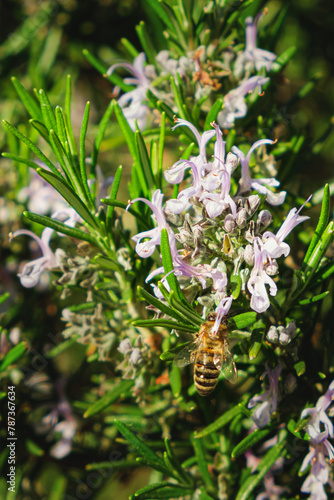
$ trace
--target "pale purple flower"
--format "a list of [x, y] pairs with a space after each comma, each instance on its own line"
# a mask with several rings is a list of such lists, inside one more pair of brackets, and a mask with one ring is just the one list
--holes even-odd
[[250, 93], [256, 88], [259, 87], [259, 94], [262, 90], [262, 86], [268, 82], [270, 78], [265, 78], [261, 76], [254, 76], [240, 84], [241, 85], [224, 96], [224, 107], [219, 113], [217, 118], [219, 125], [223, 128], [230, 128], [234, 126], [235, 119], [244, 117], [247, 113], [247, 106], [245, 100], [245, 96]]
[[272, 414], [276, 411], [277, 407], [278, 397], [279, 394], [278, 389], [278, 383], [279, 377], [282, 369], [282, 365], [280, 362], [272, 371], [269, 367], [267, 362], [265, 365], [266, 369], [261, 378], [264, 378], [267, 374], [269, 382], [269, 389], [262, 394], [254, 396], [255, 397], [251, 398], [248, 404], [248, 408], [252, 408], [259, 403], [261, 403], [255, 410], [252, 416], [252, 418], [257, 427], [261, 428], [269, 424]]
[[258, 495], [257, 495], [255, 500], [279, 500], [282, 494], [288, 491], [288, 488], [280, 486], [275, 484], [273, 475], [269, 472], [264, 476], [264, 480], [265, 491], [264, 491]]
[[21, 283], [24, 287], [29, 288], [34, 287], [39, 282], [41, 275], [44, 270], [58, 266], [57, 256], [51, 249], [49, 245], [53, 230], [50, 228], [45, 228], [42, 233], [41, 238], [37, 236], [30, 230], [21, 229], [16, 231], [10, 235], [10, 239], [14, 238], [21, 235], [26, 235], [32, 237], [37, 243], [43, 255], [39, 258], [25, 264], [22, 269], [20, 274], [18, 274]]
[[333, 380], [325, 394], [318, 399], [315, 408], [307, 408], [302, 411], [301, 415], [301, 419], [310, 416], [310, 419], [305, 428], [305, 430], [310, 438], [310, 445], [309, 452], [304, 459], [300, 471], [301, 473], [311, 464], [311, 470], [309, 475], [304, 482], [301, 488], [302, 493], [311, 493], [310, 499], [328, 499], [324, 489], [324, 485], [329, 483], [334, 492], [334, 484], [329, 475], [329, 466], [326, 460], [327, 456], [331, 463], [334, 459], [334, 449], [328, 438], [334, 438], [334, 427], [326, 412], [333, 401], [334, 393], [334, 382]]
[[309, 452], [304, 459], [300, 471], [301, 472], [305, 471], [310, 464], [311, 466], [311, 470], [301, 487], [301, 492], [311, 494], [308, 500], [327, 500], [327, 495], [324, 489], [324, 484], [330, 483], [333, 492], [333, 483], [329, 475], [329, 466], [326, 460], [326, 456], [329, 455], [328, 451], [323, 443], [311, 443]]
[[[226, 273], [219, 270], [207, 264], [200, 264], [196, 266], [193, 266], [185, 262], [176, 247], [175, 238], [170, 239], [170, 247], [173, 264], [173, 271], [176, 276], [186, 276], [192, 278], [197, 278], [204, 290], [208, 285], [207, 281], [212, 279], [212, 287], [214, 291], [221, 293], [225, 293], [228, 282]], [[154, 277], [165, 272], [163, 266], [162, 266], [150, 272], [145, 281], [147, 282], [151, 281]], [[161, 281], [164, 282], [168, 275], [167, 273]], [[165, 285], [167, 289], [167, 282]], [[156, 294], [158, 292], [154, 289]], [[172, 233], [173, 237], [174, 233]]]
[[187, 120], [177, 119], [176, 124], [173, 128], [174, 129], [180, 126], [185, 126], [189, 128], [195, 136], [199, 150], [199, 155], [196, 157], [192, 157], [190, 162], [185, 160], [179, 160], [169, 169], [164, 174], [167, 181], [172, 184], [179, 184], [183, 179], [185, 170], [191, 166], [192, 170], [196, 169], [199, 178], [201, 178], [207, 164], [206, 153], [206, 144], [215, 134], [215, 130], [205, 131], [201, 136], [196, 127]]
[[[175, 246], [175, 239], [174, 234], [170, 229], [165, 218], [162, 208], [162, 203], [164, 195], [161, 193], [160, 188], [153, 193], [152, 201], [142, 198], [136, 198], [130, 202], [129, 206], [138, 201], [142, 201], [150, 207], [158, 227], [145, 231], [134, 236], [132, 238], [136, 243], [136, 247], [135, 249], [138, 255], [143, 258], [147, 258], [151, 256], [155, 250], [156, 246], [161, 244], [161, 233], [162, 229], [166, 229], [168, 232], [170, 244]], [[141, 242], [142, 240], [148, 238], [148, 241]]]
[[272, 187], [276, 187], [281, 184], [274, 178], [251, 178], [249, 170], [249, 164], [252, 153], [256, 148], [266, 144], [274, 144], [275, 141], [267, 139], [262, 139], [253, 143], [246, 156], [241, 150], [235, 146], [232, 147], [232, 151], [239, 157], [241, 165], [241, 178], [239, 182], [239, 194], [246, 193], [252, 189], [256, 190], [262, 194], [266, 194], [268, 203], [272, 205], [278, 205], [283, 204], [286, 194], [285, 190], [279, 193], [274, 193], [264, 185]]
[[255, 69], [258, 71], [264, 67], [267, 72], [270, 71], [271, 67], [277, 56], [270, 52], [256, 47], [257, 27], [258, 20], [262, 16], [257, 16], [253, 22], [252, 17], [246, 18], [246, 45], [244, 53], [239, 54], [236, 60], [234, 68], [234, 74], [237, 78], [241, 76], [244, 71], [250, 73]]
[[231, 181], [231, 177], [227, 171], [223, 171], [220, 175], [221, 183], [221, 189], [220, 193], [205, 193], [201, 196], [200, 201], [202, 200], [209, 218], [214, 218], [219, 217], [226, 208], [230, 208], [232, 215], [236, 218], [237, 212], [236, 204], [230, 194]]
[[168, 50], [161, 50], [157, 55], [155, 59], [157, 64], [160, 66], [159, 76], [171, 75], [176, 76], [178, 72], [181, 77], [185, 77], [187, 73], [194, 73], [195, 68], [193, 60], [182, 55], [179, 59], [172, 58]]
[[223, 298], [220, 302], [216, 310], [216, 317], [214, 325], [212, 332], [215, 335], [217, 335], [218, 330], [223, 317], [227, 315], [229, 311], [232, 304], [233, 299], [232, 294], [231, 296]]
[[277, 258], [283, 255], [286, 257], [290, 252], [290, 246], [283, 241], [293, 229], [299, 224], [310, 218], [307, 216], [300, 216], [299, 214], [302, 209], [305, 205], [311, 198], [312, 194], [298, 210], [298, 212], [296, 208], [291, 209], [288, 215], [276, 235], [268, 231], [263, 234], [263, 238], [264, 242], [263, 247], [268, 253], [272, 258]]
[[197, 196], [201, 193], [202, 189], [201, 182], [196, 164], [191, 161], [181, 160], [183, 170], [189, 166], [192, 170], [193, 174], [193, 184], [188, 188], [184, 190], [179, 193], [177, 199], [168, 200], [166, 204], [169, 210], [175, 214], [180, 214], [190, 206], [190, 202], [189, 201], [192, 196]]
[[170, 169], [165, 172], [166, 181], [172, 184], [178, 184], [182, 182], [185, 170], [191, 168], [193, 175], [193, 181], [190, 187], [180, 192], [177, 199], [172, 199], [167, 201], [167, 206], [169, 210], [175, 214], [179, 214], [190, 207], [190, 198], [194, 196], [199, 197], [202, 192], [202, 188], [201, 181], [207, 165], [206, 152], [206, 144], [215, 134], [215, 130], [205, 131], [201, 136], [196, 127], [186, 120], [177, 119], [176, 124], [173, 130], [177, 127], [182, 126], [187, 126], [193, 133], [197, 141], [199, 149], [199, 155], [196, 157], [192, 157], [191, 160], [178, 160]]
[[[152, 201], [147, 200], [144, 198], [136, 198], [130, 202], [129, 206], [137, 201], [141, 201], [150, 207], [153, 213], [153, 215], [158, 226], [143, 232], [131, 237], [136, 243], [136, 251], [139, 256], [145, 259], [152, 255], [157, 245], [160, 245], [161, 241], [161, 229], [169, 229], [166, 219], [162, 210], [162, 201], [164, 196], [158, 188], [152, 196]], [[148, 241], [141, 242], [142, 240], [148, 238]]]
[[118, 103], [122, 110], [131, 128], [135, 131], [135, 120], [137, 120], [139, 128], [145, 127], [149, 108], [145, 103], [146, 95], [150, 85], [150, 82], [145, 73], [145, 53], [140, 53], [134, 59], [133, 64], [125, 62], [116, 63], [110, 66], [106, 74], [109, 76], [116, 68], [123, 67], [127, 69], [134, 76], [129, 78], [124, 78], [124, 83], [135, 86], [136, 88], [127, 92], [118, 99]]
[[54, 426], [53, 431], [54, 435], [60, 434], [61, 438], [50, 450], [50, 455], [58, 459], [62, 459], [70, 453], [72, 449], [73, 441], [75, 434], [77, 430], [77, 425], [74, 419], [72, 418], [60, 422]]
[[[41, 420], [42, 425], [38, 427], [37, 432], [43, 432], [43, 426], [46, 430], [50, 429], [50, 433], [48, 437], [50, 439], [55, 436], [61, 437], [56, 444], [51, 447], [50, 451], [50, 455], [57, 459], [61, 459], [68, 455], [72, 451], [73, 440], [78, 427], [76, 420], [72, 412], [72, 409], [68, 401], [65, 396], [64, 389], [64, 380], [60, 380], [55, 383], [55, 388], [59, 396], [59, 401], [53, 410]], [[60, 417], [63, 417], [63, 420], [59, 421]]]
[[226, 142], [222, 140], [222, 133], [218, 125], [214, 124], [212, 124], [216, 130], [216, 140], [214, 148], [214, 162], [208, 166], [211, 171], [202, 183], [206, 190], [211, 191], [221, 186], [220, 193], [214, 192], [204, 192], [200, 199], [203, 203], [206, 209], [208, 216], [212, 218], [218, 217], [229, 206], [234, 218], [237, 214], [236, 204], [230, 195], [231, 181], [231, 175], [237, 164], [237, 157], [231, 153], [228, 154], [225, 163], [225, 146]]
[[254, 266], [251, 272], [247, 285], [249, 291], [252, 295], [250, 305], [253, 310], [259, 313], [263, 312], [270, 307], [270, 303], [266, 288], [266, 285], [269, 285], [270, 295], [275, 296], [277, 292], [277, 285], [270, 276], [269, 277], [265, 270], [265, 262], [269, 260], [270, 262], [270, 257], [267, 251], [261, 247], [262, 243], [260, 238], [256, 237], [253, 244], [254, 252]]

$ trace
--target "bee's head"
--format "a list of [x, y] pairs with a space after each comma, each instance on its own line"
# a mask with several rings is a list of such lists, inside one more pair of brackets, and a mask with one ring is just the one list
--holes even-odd
[[[213, 322], [216, 320], [216, 316], [217, 316], [216, 312], [210, 312], [206, 320], [206, 321]], [[221, 322], [223, 324], [226, 326], [228, 325], [228, 321], [227, 316], [224, 316]]]
[[216, 312], [210, 312], [206, 320], [206, 321], [211, 322], [215, 322], [216, 318]]

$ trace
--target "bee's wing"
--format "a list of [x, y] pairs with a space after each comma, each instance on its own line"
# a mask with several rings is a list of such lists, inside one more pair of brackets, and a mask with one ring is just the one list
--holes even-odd
[[229, 351], [225, 350], [224, 356], [220, 353], [215, 354], [213, 360], [216, 368], [220, 370], [225, 378], [231, 383], [235, 383], [237, 379], [237, 369], [231, 353]]
[[194, 362], [194, 358], [193, 354], [197, 349], [198, 345], [196, 340], [194, 340], [188, 343], [183, 349], [176, 354], [173, 361], [174, 365], [179, 366], [177, 367], [182, 367]]

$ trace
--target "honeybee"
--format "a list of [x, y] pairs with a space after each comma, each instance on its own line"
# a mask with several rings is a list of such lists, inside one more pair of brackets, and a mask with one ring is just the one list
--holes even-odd
[[216, 335], [212, 333], [216, 317], [216, 313], [211, 313], [206, 322], [202, 324], [196, 338], [181, 350], [174, 358], [174, 364], [179, 367], [185, 366], [191, 363], [195, 363], [194, 372], [194, 383], [198, 393], [202, 396], [207, 396], [214, 390], [217, 384], [220, 372], [222, 372], [225, 378], [231, 383], [235, 383], [237, 378], [237, 371], [236, 366], [229, 348], [227, 321], [226, 317], [223, 318]]

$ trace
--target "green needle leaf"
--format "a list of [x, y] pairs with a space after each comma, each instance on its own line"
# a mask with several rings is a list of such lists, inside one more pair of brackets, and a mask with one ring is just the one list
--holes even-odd
[[10, 296], [10, 293], [8, 292], [3, 293], [0, 297], [0, 305], [4, 303]]
[[4, 125], [19, 139], [25, 144], [29, 147], [30, 150], [37, 155], [39, 159], [47, 165], [54, 174], [56, 176], [60, 179], [62, 179], [63, 178], [60, 173], [57, 169], [42, 152], [34, 143], [20, 132], [13, 126], [5, 120], [3, 120]]
[[207, 115], [204, 126], [204, 130], [212, 130], [211, 123], [216, 121], [218, 113], [222, 108], [223, 103], [223, 99], [218, 98], [215, 102], [210, 109]]
[[299, 305], [303, 306], [306, 305], [312, 304], [323, 299], [324, 298], [329, 294], [330, 294], [330, 291], [326, 291], [318, 295], [309, 297], [309, 298], [299, 301]]
[[160, 355], [160, 359], [163, 361], [167, 362], [168, 361], [173, 361], [176, 354], [182, 350], [185, 346], [189, 344], [189, 342], [185, 342], [183, 343], [177, 345], [177, 346], [165, 351]]
[[321, 260], [334, 240], [334, 223], [332, 220], [323, 232], [314, 249], [308, 260], [307, 267], [307, 271], [306, 269], [307, 274], [306, 283], [308, 283], [311, 278], [316, 271]]
[[33, 119], [35, 119], [41, 122], [43, 121], [43, 116], [39, 107], [35, 99], [32, 97], [30, 95], [25, 88], [16, 77], [12, 77], [11, 79], [14, 87], [20, 98], [22, 102]]
[[96, 229], [99, 227], [95, 218], [89, 211], [86, 206], [77, 195], [69, 186], [66, 182], [58, 177], [52, 173], [45, 170], [41, 168], [37, 168], [37, 173], [45, 180], [54, 187], [74, 210], [91, 226]]
[[184, 486], [178, 486], [177, 484], [165, 482], [161, 482], [159, 483], [155, 483], [144, 487], [139, 490], [133, 495], [129, 498], [132, 500], [139, 499], [137, 500], [167, 499], [169, 500], [187, 496], [193, 494], [193, 488], [188, 488]]
[[100, 62], [89, 50], [85, 49], [81, 52], [92, 65], [96, 69], [112, 83], [118, 86], [122, 90], [126, 92], [134, 88], [124, 83], [123, 79], [114, 72], [110, 75], [106, 77], [106, 73], [109, 67], [109, 66], [104, 63]]
[[34, 162], [34, 161], [21, 157], [15, 155], [11, 153], [10, 153], [5, 152], [0, 155], [6, 158], [8, 158], [16, 162], [25, 164], [34, 169], [35, 170], [37, 170], [37, 168], [40, 168], [40, 164]]
[[195, 439], [204, 437], [209, 435], [213, 432], [215, 432], [226, 425], [242, 412], [240, 405], [238, 405], [226, 412], [222, 415], [216, 420], [201, 431], [197, 433], [194, 435]]
[[50, 142], [49, 135], [48, 131], [44, 124], [40, 121], [35, 119], [30, 119], [29, 122], [34, 129], [37, 130], [41, 137], [48, 143]]
[[149, 293], [143, 288], [139, 286], [137, 289], [140, 296], [145, 299], [148, 303], [152, 305], [165, 314], [177, 320], [182, 323], [186, 323], [186, 318], [173, 309], [171, 308], [166, 304], [158, 299], [154, 296]]
[[138, 170], [140, 170], [141, 187], [146, 186], [145, 193], [149, 193], [153, 191], [155, 186], [154, 183], [153, 173], [152, 171], [150, 159], [147, 150], [143, 137], [138, 129], [135, 133], [135, 140], [137, 153], [136, 158], [137, 156], [139, 162], [138, 166]]
[[236, 497], [236, 500], [248, 500], [251, 496], [252, 493], [263, 479], [265, 475], [273, 465], [279, 457], [283, 457], [286, 453], [285, 445], [286, 446], [285, 440], [287, 432], [285, 430], [281, 432], [281, 437], [280, 441], [267, 452], [261, 460], [253, 474], [249, 477], [246, 480], [241, 487]]
[[147, 464], [154, 469], [158, 470], [169, 476], [169, 471], [165, 464], [163, 460], [142, 441], [134, 435], [130, 429], [123, 423], [117, 420], [114, 421], [114, 422], [119, 431], [123, 436], [135, 449], [139, 453], [140, 457], [144, 459]]
[[192, 480], [191, 479], [184, 470], [181, 465], [177, 457], [176, 456], [171, 444], [168, 438], [165, 438], [164, 443], [165, 443], [166, 451], [167, 456], [172, 467], [171, 471], [176, 471], [174, 472], [180, 477], [181, 481], [187, 484], [192, 484]]
[[246, 328], [251, 325], [255, 322], [257, 317], [257, 313], [255, 311], [251, 311], [249, 312], [243, 313], [235, 316], [229, 320], [233, 324], [234, 322], [236, 329], [242, 329]]
[[76, 158], [78, 155], [72, 127], [71, 116], [71, 76], [67, 75], [66, 85], [65, 104], [65, 121], [68, 134], [69, 138], [70, 145], [72, 153]]
[[[121, 208], [125, 210], [127, 208], [128, 204], [124, 202], [117, 200], [113, 200], [108, 198], [104, 198], [100, 200], [101, 202], [113, 207], [116, 207]], [[127, 211], [138, 219], [145, 227], [145, 228], [150, 229], [151, 227], [147, 220], [143, 216], [130, 206]]]
[[90, 102], [88, 101], [85, 108], [80, 134], [80, 156], [79, 154], [80, 162], [80, 171], [82, 184], [85, 192], [86, 198], [88, 200], [91, 210], [94, 206], [87, 182], [86, 166], [85, 143], [88, 126], [89, 117], [90, 109]]
[[107, 109], [103, 116], [102, 120], [99, 124], [97, 134], [94, 143], [93, 151], [92, 156], [92, 168], [94, 172], [97, 162], [98, 156], [104, 136], [112, 114], [114, 107], [113, 101], [112, 100], [109, 104]]
[[6, 355], [4, 359], [2, 361], [0, 367], [0, 372], [4, 371], [7, 367], [13, 364], [20, 359], [27, 349], [26, 343], [22, 342], [13, 347]]
[[134, 161], [139, 161], [137, 154], [137, 150], [136, 145], [134, 133], [131, 128], [123, 113], [122, 109], [117, 102], [118, 101], [113, 101], [113, 105], [115, 112], [116, 117], [118, 122], [126, 141], [131, 155]]
[[311, 241], [308, 248], [304, 260], [303, 265], [304, 269], [308, 264], [313, 251], [316, 245], [323, 233], [327, 225], [329, 220], [330, 206], [330, 193], [329, 186], [327, 183], [324, 188], [324, 191], [322, 204], [321, 211], [318, 223]]
[[102, 411], [109, 406], [115, 401], [123, 395], [121, 394], [127, 393], [134, 383], [134, 380], [124, 380], [116, 386], [97, 401], [91, 406], [88, 409], [84, 414], [84, 418], [88, 418]]
[[191, 440], [195, 453], [197, 460], [197, 464], [200, 472], [207, 491], [212, 494], [215, 490], [215, 489], [212, 477], [209, 471], [209, 465], [204, 449], [202, 441], [198, 438], [198, 434], [195, 439], [194, 434], [191, 438]]
[[174, 271], [173, 263], [169, 244], [169, 240], [167, 231], [164, 227], [161, 232], [161, 247], [162, 263], [164, 268], [165, 274], [168, 274], [167, 278], [166, 278], [171, 290], [175, 293], [176, 298], [189, 309], [191, 309], [183, 294], [173, 271]]
[[272, 427], [267, 428], [257, 429], [250, 434], [235, 446], [231, 454], [232, 459], [236, 458], [247, 451], [251, 447], [266, 437], [273, 429]]
[[[123, 169], [122, 166], [119, 166], [114, 176], [114, 179], [111, 188], [110, 192], [109, 197], [110, 200], [114, 200], [116, 199], [120, 183]], [[115, 207], [111, 205], [108, 206], [107, 215], [107, 227], [111, 229], [111, 223]]]
[[297, 49], [295, 46], [291, 46], [282, 53], [276, 60], [273, 64], [271, 68], [271, 73], [277, 73], [283, 69], [293, 57], [295, 54]]
[[138, 25], [135, 27], [138, 37], [150, 64], [156, 64], [155, 58], [156, 54], [156, 51], [153, 43], [150, 38], [148, 31], [144, 22], [145, 21], [140, 21]]
[[47, 95], [43, 89], [40, 89], [38, 93], [39, 96], [41, 109], [45, 125], [49, 131], [52, 130], [58, 131], [57, 129], [57, 125], [55, 116], [49, 100]]
[[76, 228], [70, 227], [65, 224], [61, 222], [46, 216], [41, 215], [26, 211], [22, 212], [26, 218], [41, 225], [52, 228], [56, 231], [71, 237], [91, 243], [98, 246], [96, 239], [88, 233]]
[[198, 328], [188, 324], [183, 324], [179, 322], [174, 321], [165, 319], [152, 319], [150, 320], [136, 320], [132, 321], [132, 326], [143, 327], [162, 327], [170, 329], [175, 329], [179, 331], [196, 333], [198, 330]]

